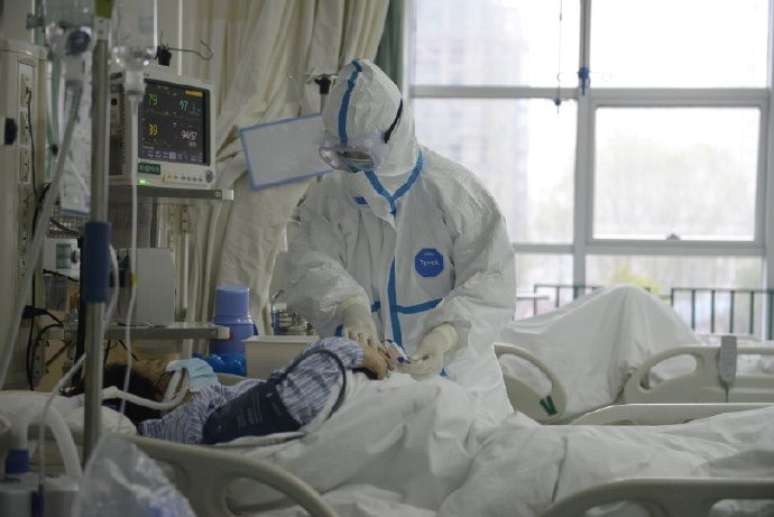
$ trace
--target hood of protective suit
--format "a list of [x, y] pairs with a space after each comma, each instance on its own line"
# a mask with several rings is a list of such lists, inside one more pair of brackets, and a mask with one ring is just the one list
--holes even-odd
[[[330, 92], [322, 114], [324, 127], [327, 135], [336, 139], [339, 144], [360, 140], [376, 133], [383, 136], [396, 118], [402, 99], [399, 89], [391, 79], [377, 66], [367, 59], [357, 59], [340, 70], [337, 80]], [[415, 138], [413, 116], [407, 104], [403, 102], [402, 113], [387, 143], [385, 158], [373, 172], [382, 180], [388, 188], [398, 183], [415, 168], [418, 156], [418, 146]], [[354, 177], [362, 177], [363, 173], [356, 173]]]

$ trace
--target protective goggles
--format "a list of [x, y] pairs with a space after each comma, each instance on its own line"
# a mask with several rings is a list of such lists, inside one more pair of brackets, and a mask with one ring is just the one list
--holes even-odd
[[325, 144], [320, 147], [319, 152], [322, 159], [331, 167], [338, 170], [343, 170], [355, 173], [360, 171], [376, 169], [383, 159], [373, 146], [363, 147], [328, 145]]
[[401, 116], [403, 103], [401, 99], [396, 116], [389, 128], [385, 132], [377, 131], [362, 138], [350, 140], [347, 145], [338, 144], [338, 139], [327, 133], [318, 151], [322, 159], [332, 168], [356, 173], [362, 171], [377, 169], [384, 161], [388, 152], [388, 143]]

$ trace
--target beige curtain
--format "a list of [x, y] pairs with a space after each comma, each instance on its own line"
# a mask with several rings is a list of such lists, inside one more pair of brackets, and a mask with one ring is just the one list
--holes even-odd
[[353, 58], [373, 58], [378, 47], [389, 2], [384, 0], [185, 0], [183, 18], [184, 47], [198, 48], [200, 38], [213, 48], [215, 55], [208, 63], [188, 54], [184, 59], [184, 74], [206, 79], [216, 85], [218, 98], [217, 149], [219, 186], [235, 190], [235, 201], [230, 203], [203, 202], [192, 209], [191, 261], [188, 319], [202, 321], [211, 318], [210, 300], [215, 286], [225, 282], [251, 287], [251, 310], [257, 320], [268, 300], [270, 280], [276, 257], [283, 243], [285, 225], [308, 184], [297, 183], [257, 192], [250, 191], [244, 158], [236, 132], [237, 127], [319, 111], [319, 97], [314, 86], [305, 84], [306, 74], [335, 71]]

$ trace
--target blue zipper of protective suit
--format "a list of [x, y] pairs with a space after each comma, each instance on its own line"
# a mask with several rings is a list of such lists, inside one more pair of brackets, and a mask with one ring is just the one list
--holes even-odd
[[423, 167], [424, 162], [422, 153], [420, 150], [415, 165], [407, 180], [395, 191], [395, 194], [390, 194], [388, 190], [382, 185], [374, 171], [370, 170], [364, 172], [373, 189], [389, 203], [391, 215], [395, 216], [397, 212], [397, 203], [399, 199], [409, 191], [417, 180]]

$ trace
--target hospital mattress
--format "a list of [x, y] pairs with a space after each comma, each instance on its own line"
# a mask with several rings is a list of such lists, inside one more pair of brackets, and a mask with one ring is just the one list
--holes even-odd
[[[542, 426], [517, 413], [499, 422], [487, 421], [482, 402], [444, 378], [415, 384], [397, 376], [385, 381], [362, 382], [357, 391], [325, 425], [295, 441], [238, 453], [244, 457], [262, 459], [290, 471], [324, 494], [324, 498], [342, 517], [400, 516], [538, 516], [553, 504], [583, 491], [621, 479], [705, 478], [774, 479], [774, 407], [712, 417], [686, 424], [655, 427]], [[278, 517], [304, 515], [298, 509], [283, 507], [284, 501], [270, 490], [240, 481], [227, 493], [234, 509]], [[774, 503], [731, 503], [717, 508], [712, 515], [774, 515]], [[640, 509], [621, 505], [605, 508], [601, 515], [643, 515]]]

